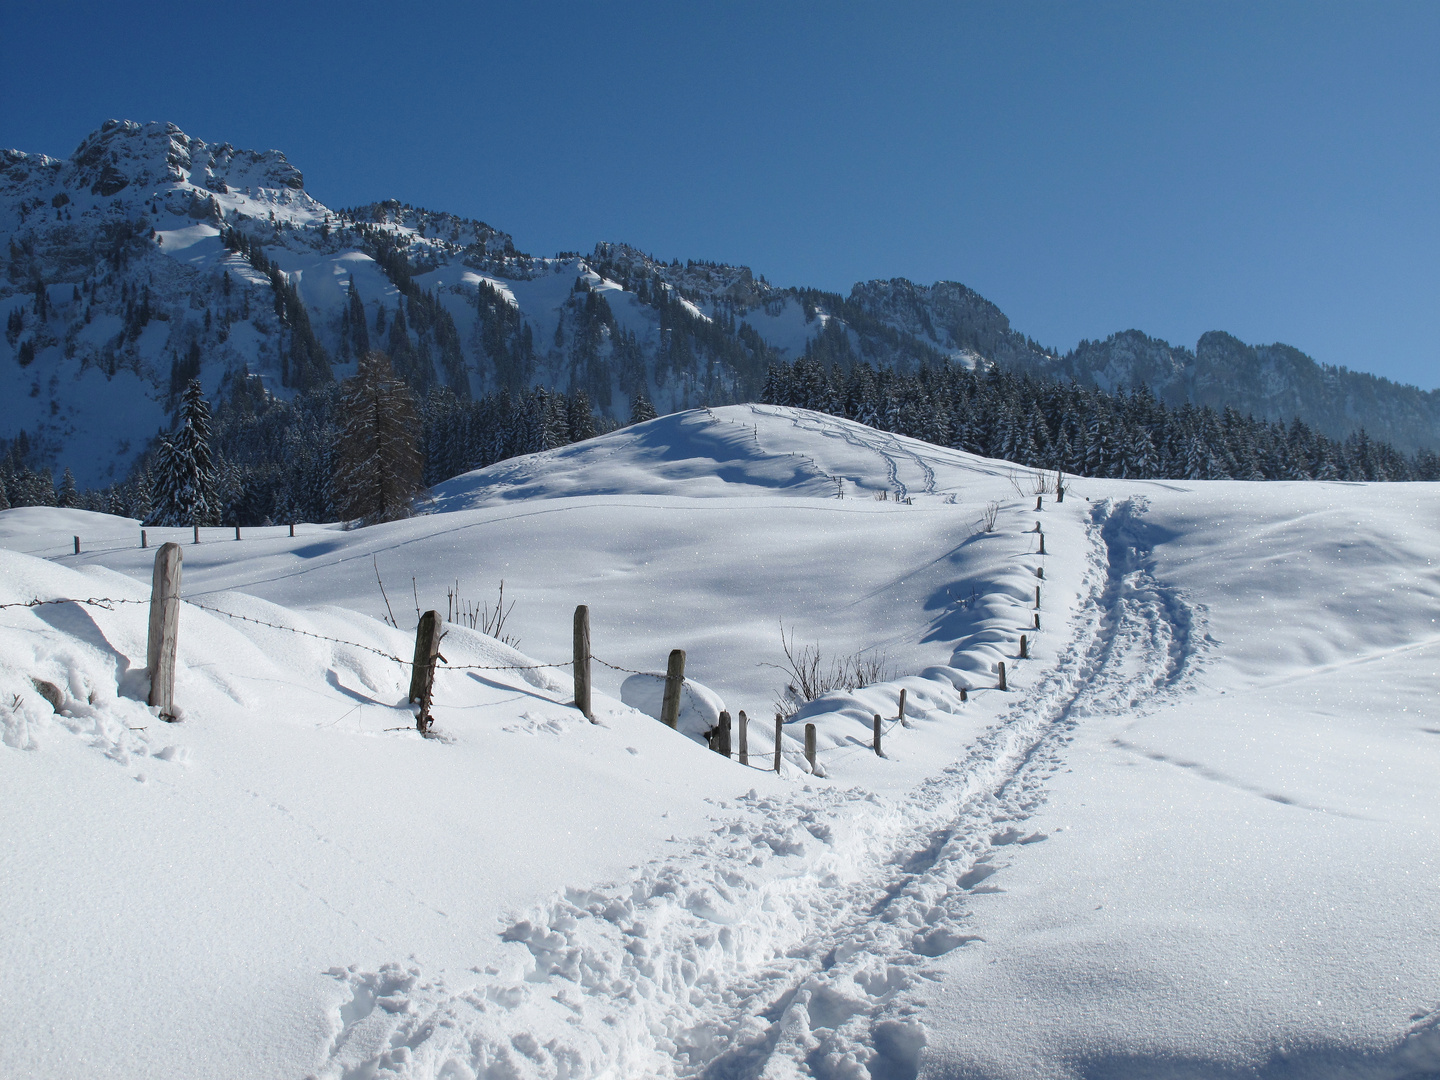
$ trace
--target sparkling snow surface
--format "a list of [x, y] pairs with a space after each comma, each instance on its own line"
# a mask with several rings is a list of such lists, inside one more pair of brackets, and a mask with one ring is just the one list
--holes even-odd
[[[177, 699], [184, 719], [165, 725], [143, 705], [147, 605], [0, 609], [0, 1076], [425, 1077], [1404, 1077], [1440, 1073], [1440, 493], [1433, 485], [1073, 481], [1062, 504], [1035, 511], [1034, 474], [829, 418], [773, 407], [733, 406], [666, 417], [585, 443], [461, 476], [436, 489], [432, 513], [346, 533], [336, 527], [148, 532], [184, 542]], [[0, 513], [0, 604], [54, 596], [145, 601], [154, 551], [138, 549], [138, 524], [104, 515], [31, 508]], [[781, 775], [771, 764], [781, 625], [830, 655], [869, 650], [888, 659], [893, 680], [806, 706], [786, 727]], [[722, 758], [620, 701], [632, 672], [662, 672], [670, 648], [686, 649], [696, 713], [746, 709], [752, 769]], [[446, 589], [491, 605], [501, 577], [518, 648], [451, 626], [437, 680], [435, 740], [414, 732], [406, 700], [416, 607], [444, 610]], [[596, 725], [570, 707], [571, 613], [591, 606]], [[800, 753], [803, 724], [817, 725], [820, 754], [814, 776]], [[653, 712], [654, 680], [631, 681], [626, 698]], [[871, 750], [872, 716], [885, 723], [884, 758]]]

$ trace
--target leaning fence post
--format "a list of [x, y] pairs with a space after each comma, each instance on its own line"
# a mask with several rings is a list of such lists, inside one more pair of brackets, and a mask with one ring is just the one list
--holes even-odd
[[147, 649], [147, 669], [150, 681], [147, 703], [158, 708], [160, 718], [174, 722], [174, 678], [178, 632], [182, 555], [181, 546], [173, 542], [162, 545], [157, 554], [154, 565], [150, 606]]
[[1001, 691], [1007, 691], [1007, 686], [1005, 662], [1001, 661], [998, 666], [998, 689]]
[[587, 605], [580, 605], [575, 608], [573, 638], [573, 670], [575, 706], [588, 719], [594, 722], [591, 699], [590, 638], [589, 610]]
[[777, 713], [775, 717], [774, 764], [774, 770], [778, 775], [781, 771], [782, 757], [783, 722], [781, 714]]
[[897, 713], [897, 719], [903, 720], [905, 716], [907, 690], [903, 687], [900, 692], [899, 705]]
[[428, 733], [431, 723], [430, 709], [436, 660], [439, 655], [439, 648], [442, 631], [438, 611], [430, 610], [422, 615], [418, 626], [408, 701], [412, 703], [419, 702], [421, 707], [416, 723], [417, 729], [423, 734]]
[[810, 765], [812, 774], [815, 768], [816, 756], [816, 726], [812, 723], [805, 724], [805, 756]]
[[744, 710], [740, 710], [738, 714], [739, 727], [738, 732], [738, 746], [739, 760], [742, 765], [749, 765], [748, 742], [748, 718]]
[[714, 750], [729, 759], [731, 755], [731, 748], [732, 720], [728, 711], [722, 710], [720, 713], [714, 741]]
[[873, 747], [874, 751], [877, 756], [883, 756], [881, 747], [882, 733], [882, 720], [880, 714], [873, 714]]
[[684, 650], [676, 649], [670, 653], [668, 664], [661, 714], [661, 721], [673, 729], [677, 728], [681, 694], [683, 687], [686, 655]]
[[1022, 634], [1020, 638], [1019, 659], [1028, 659], [1028, 642], [1026, 634]]

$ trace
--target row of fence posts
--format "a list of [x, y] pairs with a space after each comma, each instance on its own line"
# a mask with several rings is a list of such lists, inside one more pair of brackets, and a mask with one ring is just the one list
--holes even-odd
[[[143, 528], [140, 532], [140, 547], [144, 549], [148, 548], [148, 531]], [[81, 537], [76, 534], [73, 538], [73, 549], [75, 555], [79, 555], [81, 551]], [[192, 544], [200, 544], [199, 525], [193, 527], [193, 535]], [[237, 524], [234, 528], [234, 539], [239, 542], [242, 538], [241, 526]], [[288, 526], [289, 532], [289, 537], [293, 538], [295, 534], [295, 526], [293, 522]]]
[[[180, 544], [168, 541], [159, 548], [154, 565], [147, 645], [147, 671], [150, 678], [149, 705], [157, 707], [163, 720], [174, 721], [173, 687], [178, 633], [182, 553]], [[424, 612], [418, 624], [408, 703], [420, 705], [416, 728], [427, 736], [433, 722], [431, 710], [436, 662], [446, 660], [439, 652], [443, 631], [439, 611]], [[575, 609], [573, 628], [574, 706], [593, 724], [589, 607], [582, 604]], [[687, 653], [677, 648], [669, 654], [660, 720], [673, 729], [677, 729]], [[722, 710], [709, 746], [729, 759], [732, 751], [732, 722], [729, 712]], [[748, 718], [743, 709], [739, 712], [738, 745], [740, 764], [749, 766]], [[804, 725], [804, 754], [813, 772], [816, 758], [816, 731], [814, 723]], [[783, 716], [775, 714], [774, 772], [780, 773], [782, 763]], [[873, 714], [872, 750], [882, 757], [882, 717]], [[1035, 586], [1034, 630], [1040, 629], [1041, 587]], [[1008, 691], [1005, 661], [998, 662], [998, 691]], [[1029, 659], [1028, 636], [1020, 635], [1019, 659]], [[896, 721], [904, 720], [907, 691], [902, 687]], [[1040, 544], [1039, 554], [1044, 554], [1044, 535], [1037, 521]], [[147, 533], [141, 530], [141, 548], [147, 547]], [[961, 702], [969, 700], [966, 688], [960, 688]], [[80, 552], [80, 537], [75, 536], [75, 554]], [[1043, 580], [1043, 567], [1036, 567], [1036, 577]], [[199, 543], [199, 526], [195, 526], [195, 543]], [[240, 526], [235, 526], [236, 540], [240, 539]], [[1037, 496], [1037, 511], [1041, 506], [1041, 497]], [[288, 527], [293, 537], [294, 523]]]

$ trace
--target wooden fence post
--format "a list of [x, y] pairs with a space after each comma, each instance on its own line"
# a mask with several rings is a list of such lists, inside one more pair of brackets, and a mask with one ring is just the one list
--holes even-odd
[[430, 710], [435, 666], [442, 633], [441, 620], [437, 611], [429, 610], [422, 615], [418, 626], [408, 701], [412, 703], [419, 702], [421, 709], [416, 722], [417, 730], [427, 735], [432, 721]]
[[1038, 611], [1034, 615], [1034, 625], [1033, 629], [1038, 631], [1041, 627], [1040, 622], [1040, 615]]
[[80, 553], [80, 540], [79, 536], [73, 536], [74, 554], [77, 555]]
[[235, 540], [240, 542], [241, 538], [241, 528], [239, 524], [235, 524]]
[[1056, 503], [1063, 503], [1064, 493], [1064, 487], [1063, 478], [1057, 478], [1056, 491]]
[[1007, 691], [1007, 686], [1005, 662], [1001, 661], [998, 666], [998, 689], [1001, 691]]
[[157, 553], [154, 565], [150, 606], [147, 649], [147, 668], [150, 680], [148, 704], [157, 707], [161, 718], [169, 722], [174, 722], [174, 677], [178, 639], [178, 621], [180, 597], [182, 554], [180, 546], [174, 542], [163, 544]]
[[729, 759], [731, 755], [732, 720], [729, 712], [722, 709], [720, 713], [714, 741], [714, 750]]
[[744, 710], [740, 710], [738, 714], [739, 727], [738, 734], [738, 746], [739, 760], [742, 765], [749, 765], [748, 742], [748, 718]]
[[678, 717], [683, 686], [686, 655], [684, 650], [676, 649], [670, 653], [668, 664], [661, 714], [661, 721], [673, 729], [678, 728]]
[[1039, 534], [1039, 554], [1044, 555], [1046, 554], [1045, 545], [1045, 538], [1043, 532]]
[[1028, 642], [1026, 634], [1022, 634], [1020, 637], [1019, 659], [1028, 659]]
[[1044, 578], [1044, 567], [1036, 567], [1035, 573], [1037, 578], [1043, 580]]
[[783, 720], [781, 714], [776, 713], [775, 719], [774, 762], [774, 770], [778, 775], [781, 771], [782, 755], [783, 725]]
[[1038, 584], [1035, 588], [1035, 607], [1038, 611], [1041, 605], [1041, 590]]
[[1042, 510], [1043, 496], [1037, 494], [1036, 511]]
[[881, 745], [882, 735], [882, 720], [880, 714], [873, 714], [873, 747], [874, 751], [877, 756], [883, 756]]
[[143, 550], [148, 547], [148, 540], [146, 530], [142, 529], [141, 532], [141, 546]]
[[899, 705], [897, 715], [897, 719], [903, 720], [905, 716], [907, 690], [903, 687], [900, 692]]
[[587, 605], [580, 605], [575, 608], [573, 632], [573, 671], [575, 706], [589, 721], [594, 722], [591, 697], [591, 671], [589, 610]]
[[814, 723], [807, 723], [805, 726], [805, 756], [810, 765], [813, 774], [816, 760], [816, 729]]
[[289, 535], [292, 539], [295, 535], [295, 525], [293, 522], [289, 524]]
[[959, 691], [960, 695], [960, 699], [962, 703], [968, 702], [968, 690], [962, 686]]

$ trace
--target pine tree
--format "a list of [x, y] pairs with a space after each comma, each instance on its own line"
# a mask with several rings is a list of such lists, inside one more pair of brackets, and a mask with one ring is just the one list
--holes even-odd
[[198, 379], [191, 379], [181, 402], [176, 430], [161, 440], [157, 449], [150, 523], [164, 526], [209, 525], [218, 524], [215, 469], [210, 446], [211, 434], [211, 413]]
[[656, 418], [657, 412], [642, 390], [637, 394], [632, 402], [629, 421], [630, 424], [642, 423]]
[[69, 508], [75, 508], [80, 506], [82, 501], [75, 478], [71, 469], [66, 467], [63, 474], [58, 496], [58, 503], [60, 507]]
[[340, 517], [366, 525], [409, 516], [413, 498], [422, 491], [423, 461], [417, 445], [418, 422], [415, 401], [406, 387], [396, 378], [388, 356], [373, 351], [360, 359], [356, 376], [342, 384], [340, 403], [341, 429], [336, 441], [333, 497]]
[[11, 504], [8, 498], [6, 487], [3, 477], [0, 477], [0, 511], [6, 510], [11, 508]]

